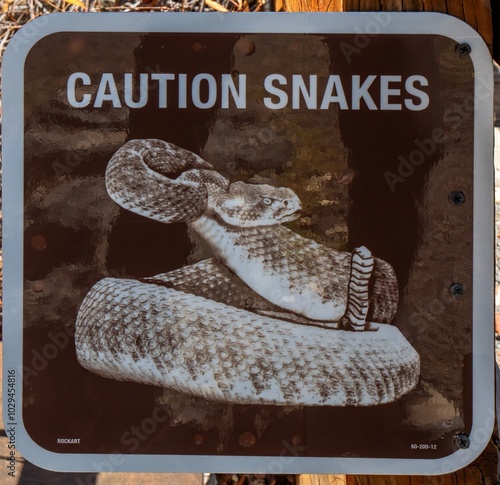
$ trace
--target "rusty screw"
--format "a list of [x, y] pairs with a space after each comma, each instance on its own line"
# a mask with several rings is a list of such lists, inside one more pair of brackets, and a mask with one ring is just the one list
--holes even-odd
[[37, 280], [38, 281], [34, 281], [32, 287], [35, 292], [42, 292], [44, 289], [44, 285], [43, 281]]
[[465, 203], [465, 194], [461, 191], [453, 191], [449, 196], [448, 198], [451, 203], [457, 206], [462, 205]]
[[470, 440], [468, 436], [463, 433], [459, 433], [454, 436], [454, 441], [456, 446], [460, 449], [465, 449], [469, 448], [470, 444]]
[[471, 51], [471, 47], [469, 44], [465, 43], [460, 43], [462, 44], [458, 44], [456, 49], [460, 57], [463, 58], [470, 55]]
[[36, 234], [31, 237], [30, 242], [31, 247], [36, 251], [41, 251], [47, 248], [47, 240], [45, 236], [41, 234]]
[[235, 47], [236, 52], [243, 55], [248, 56], [252, 55], [255, 51], [256, 47], [253, 41], [252, 41], [245, 37], [241, 38], [236, 42]]
[[254, 434], [250, 432], [244, 432], [240, 435], [239, 440], [239, 442], [240, 446], [245, 447], [249, 447], [253, 446], [256, 442], [256, 438]]

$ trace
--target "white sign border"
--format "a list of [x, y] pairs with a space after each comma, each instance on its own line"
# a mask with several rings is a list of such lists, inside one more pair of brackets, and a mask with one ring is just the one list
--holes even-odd
[[[432, 475], [447, 473], [464, 467], [479, 455], [490, 439], [495, 418], [494, 395], [494, 181], [493, 154], [493, 74], [491, 56], [484, 42], [477, 32], [465, 23], [451, 16], [435, 13], [220, 13], [89, 13], [53, 14], [37, 18], [22, 28], [9, 43], [3, 62], [3, 279], [3, 373], [4, 421], [6, 429], [9, 425], [6, 402], [8, 393], [8, 371], [15, 368], [17, 376], [16, 399], [16, 441], [26, 459], [42, 467], [59, 471], [180, 472], [249, 472], [288, 473], [409, 474]], [[24, 149], [24, 112], [24, 64], [29, 51], [41, 39], [56, 32], [114, 32], [253, 33], [370, 34], [373, 26], [379, 34], [395, 34], [440, 35], [471, 46], [471, 56], [475, 71], [473, 261], [473, 421], [470, 447], [438, 459], [345, 458], [270, 456], [129, 455], [75, 454], [50, 452], [32, 441], [22, 422], [23, 261], [24, 179], [23, 169]]]

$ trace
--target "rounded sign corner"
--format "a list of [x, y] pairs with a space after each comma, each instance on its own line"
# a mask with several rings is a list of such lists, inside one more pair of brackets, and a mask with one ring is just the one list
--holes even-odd
[[23, 63], [30, 51], [41, 39], [59, 31], [58, 25], [61, 25], [59, 21], [60, 17], [74, 14], [57, 12], [59, 13], [41, 15], [23, 25], [14, 35], [7, 45], [4, 55], [4, 63], [8, 66], [11, 62], [18, 63]]
[[442, 13], [433, 13], [438, 16], [446, 17], [446, 35], [450, 38], [457, 41], [457, 51], [460, 57], [470, 56], [474, 65], [475, 69], [483, 71], [486, 65], [490, 65], [491, 77], [493, 76], [493, 62], [491, 52], [482, 36], [472, 27], [463, 20], [448, 14]]
[[[458, 449], [446, 457], [435, 460], [437, 467], [428, 467], [424, 464], [421, 464], [422, 468], [418, 473], [430, 476], [451, 474], [470, 466], [483, 452], [487, 447], [489, 440], [489, 438], [483, 441], [485, 442], [463, 445], [470, 448]], [[459, 440], [462, 438], [456, 438]]]
[[[69, 463], [65, 460], [61, 460], [62, 454], [44, 448], [33, 439], [28, 431], [21, 416], [16, 424], [14, 432], [15, 438], [14, 458], [16, 462], [18, 459], [17, 452], [26, 460], [40, 468], [51, 471], [57, 472], [74, 471], [71, 465], [71, 459]], [[9, 436], [8, 425], [7, 423], [6, 428], [7, 435]]]

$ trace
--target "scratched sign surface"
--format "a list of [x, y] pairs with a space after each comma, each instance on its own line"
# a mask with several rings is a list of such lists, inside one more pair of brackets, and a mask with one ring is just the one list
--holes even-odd
[[464, 466], [480, 452], [491, 429], [492, 375], [491, 121], [488, 116], [491, 98], [489, 57], [479, 37], [463, 23], [441, 15], [299, 15], [292, 19], [280, 15], [236, 16], [125, 15], [119, 29], [109, 29], [107, 14], [38, 20], [13, 40], [6, 58], [4, 181], [5, 253], [5, 364], [13, 406], [4, 409], [24, 456], [44, 467], [95, 470], [98, 463], [113, 456], [112, 470], [198, 471], [236, 469], [261, 473], [338, 472], [437, 473]]

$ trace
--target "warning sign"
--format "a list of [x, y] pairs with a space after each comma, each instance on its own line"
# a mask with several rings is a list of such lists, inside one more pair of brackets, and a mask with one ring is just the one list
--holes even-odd
[[96, 464], [110, 459], [106, 471], [249, 471], [261, 473], [442, 473], [465, 466], [479, 454], [489, 438], [493, 424], [493, 268], [491, 58], [477, 33], [456, 19], [435, 14], [165, 15], [145, 14], [74, 14], [37, 19], [14, 37], [5, 58], [4, 166], [5, 352], [5, 423], [11, 423], [17, 446], [30, 461], [47, 468], [100, 471]]

